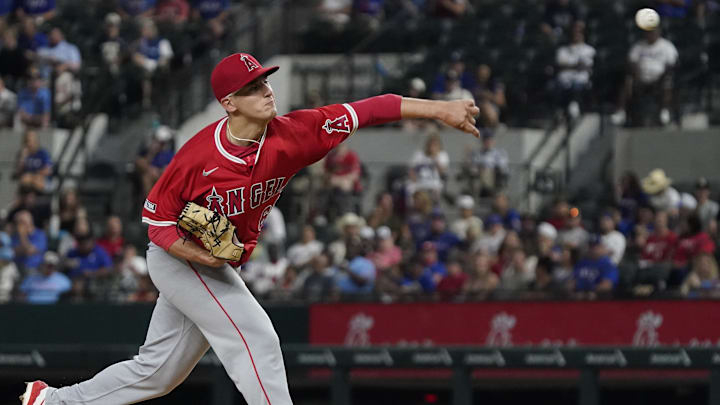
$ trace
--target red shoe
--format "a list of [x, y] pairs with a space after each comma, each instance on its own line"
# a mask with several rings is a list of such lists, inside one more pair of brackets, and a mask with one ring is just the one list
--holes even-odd
[[22, 405], [44, 405], [46, 395], [48, 390], [48, 386], [45, 382], [37, 380], [39, 381], [29, 382], [31, 383], [26, 383], [26, 390], [24, 394], [20, 396], [20, 400], [22, 401]]

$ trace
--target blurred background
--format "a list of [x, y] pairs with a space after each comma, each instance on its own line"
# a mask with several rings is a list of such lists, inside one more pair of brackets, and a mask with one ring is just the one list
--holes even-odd
[[[720, 2], [709, 0], [0, 0], [0, 404], [16, 404], [25, 380], [43, 378], [53, 385], [67, 385], [89, 377], [105, 366], [133, 355], [142, 342], [156, 295], [144, 258], [147, 235], [139, 217], [145, 196], [180, 146], [199, 130], [224, 115], [209, 87], [210, 70], [225, 55], [242, 50], [282, 69], [271, 77], [280, 113], [388, 93], [445, 100], [472, 99], [480, 107], [479, 140], [423, 119], [364, 129], [314, 165], [295, 175], [265, 223], [259, 246], [240, 274], [271, 316], [287, 351], [290, 384], [296, 404], [693, 404], [720, 403], [720, 355], [712, 352], [720, 343], [719, 280], [717, 258], [720, 176]], [[244, 404], [214, 356], [210, 353], [181, 387], [153, 404]], [[635, 11], [650, 6], [661, 14], [661, 27], [648, 33], [634, 26]], [[332, 351], [315, 350], [326, 344], [350, 349], [387, 348], [345, 362]], [[613, 347], [661, 349], [641, 361]], [[591, 364], [620, 368], [636, 363], [637, 371], [576, 371]], [[567, 356], [586, 348], [611, 348], [576, 361]], [[481, 350], [474, 360], [452, 350], [460, 344]], [[402, 369], [350, 371], [346, 364], [363, 364]], [[395, 351], [418, 350], [404, 363]]]

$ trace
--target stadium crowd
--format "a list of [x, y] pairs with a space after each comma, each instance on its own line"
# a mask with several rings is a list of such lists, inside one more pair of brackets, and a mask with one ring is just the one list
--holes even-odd
[[[343, 298], [384, 300], [427, 299], [454, 300], [520, 296], [539, 297], [565, 295], [589, 298], [611, 295], [644, 296], [668, 292], [700, 297], [720, 291], [716, 255], [718, 208], [706, 179], [698, 179], [694, 193], [680, 193], [660, 168], [639, 178], [630, 172], [621, 179], [611, 203], [600, 214], [589, 217], [562, 195], [543, 213], [520, 213], [504, 191], [510, 173], [507, 154], [493, 143], [508, 102], [501, 69], [488, 62], [465, 64], [466, 54], [457, 51], [426, 87], [423, 79], [411, 80], [410, 92], [442, 99], [473, 98], [481, 108], [482, 143], [460, 162], [452, 161], [435, 134], [409, 160], [401, 186], [382, 190], [369, 211], [358, 202], [363, 191], [363, 162], [346, 144], [332, 151], [313, 180], [319, 196], [295, 239], [279, 206], [265, 221], [261, 242], [241, 274], [258, 297], [274, 299], [334, 300]], [[0, 126], [12, 127], [24, 137], [12, 173], [19, 189], [16, 201], [0, 215], [0, 303], [11, 301], [43, 303], [107, 300], [117, 302], [151, 302], [157, 297], [138, 246], [126, 240], [121, 217], [108, 216], [101, 232], [89, 220], [86, 208], [75, 190], [63, 189], [57, 205], [49, 197], [53, 166], [49, 153], [38, 144], [37, 131], [51, 126], [72, 127], [80, 115], [85, 66], [99, 67], [93, 86], [109, 92], [107, 111], [153, 107], [154, 83], [225, 39], [228, 0], [119, 0], [115, 2], [93, 2], [94, 36], [59, 18], [54, 0], [0, 0]], [[583, 111], [593, 79], [595, 48], [584, 41], [587, 30], [580, 1], [547, 0], [539, 31], [554, 48], [554, 80], [548, 82], [549, 98], [573, 119]], [[620, 89], [614, 122], [625, 122], [625, 111], [636, 95], [663, 95], [657, 122], [668, 124], [673, 68], [679, 56], [673, 44], [653, 32], [629, 51], [630, 70]], [[318, 2], [317, 18], [331, 23], [335, 33], [325, 28], [308, 36], [334, 34], [361, 20], [364, 29], [374, 29], [393, 12], [415, 16], [426, 13], [445, 22], [478, 12], [471, 1], [376, 1], [326, 0]], [[143, 197], [173, 156], [172, 131], [160, 126], [134, 161]], [[663, 16], [686, 19], [690, 2], [657, 1]], [[459, 165], [461, 189], [449, 189], [449, 166]], [[694, 3], [697, 19], [714, 8], [714, 1]], [[403, 128], [412, 131], [431, 128], [426, 122], [407, 122]]]

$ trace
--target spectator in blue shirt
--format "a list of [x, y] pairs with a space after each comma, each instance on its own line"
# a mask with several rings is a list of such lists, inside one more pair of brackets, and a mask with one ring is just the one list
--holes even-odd
[[570, 282], [572, 289], [579, 292], [610, 292], [617, 286], [619, 278], [619, 273], [618, 269], [612, 262], [598, 236], [594, 235], [590, 240], [590, 248], [589, 255], [576, 264], [573, 271], [573, 278]]
[[40, 147], [36, 130], [26, 130], [24, 144], [18, 155], [16, 163], [16, 169], [14, 177], [18, 179], [21, 187], [27, 187], [39, 191], [45, 190], [46, 185], [52, 170], [52, 162], [48, 152], [44, 149]]
[[33, 304], [53, 304], [57, 302], [62, 294], [71, 289], [71, 282], [69, 278], [56, 270], [60, 259], [56, 253], [49, 251], [44, 254], [44, 261], [38, 274], [30, 275], [24, 279], [20, 286], [20, 290], [25, 296], [27, 302]]
[[51, 94], [39, 72], [35, 69], [31, 68], [31, 70], [28, 87], [21, 89], [18, 95], [18, 113], [21, 123], [27, 127], [32, 128], [47, 128], [50, 122], [51, 100]]
[[447, 225], [444, 215], [441, 210], [436, 209], [431, 213], [430, 231], [428, 236], [423, 240], [421, 240], [419, 245], [424, 248], [426, 242], [431, 242], [439, 257], [440, 261], [444, 262], [446, 261], [451, 250], [459, 245], [461, 241], [457, 235], [447, 230]]
[[439, 281], [447, 275], [447, 269], [443, 262], [439, 260], [439, 255], [438, 244], [430, 241], [427, 241], [422, 244], [420, 251], [420, 257], [423, 264], [432, 277], [434, 285], [438, 285]]
[[53, 67], [56, 75], [66, 71], [77, 73], [81, 67], [81, 56], [77, 46], [66, 41], [63, 32], [57, 27], [50, 30], [49, 41], [48, 45], [38, 49], [38, 58]]
[[16, 213], [14, 219], [14, 232], [12, 236], [12, 246], [15, 252], [15, 261], [19, 268], [25, 273], [38, 268], [42, 262], [44, 253], [47, 249], [47, 236], [43, 230], [35, 228], [32, 216], [29, 211], [24, 210]]
[[520, 215], [515, 209], [510, 207], [508, 197], [502, 191], [495, 194], [493, 202], [493, 211], [500, 216], [506, 229], [520, 232], [522, 223]]
[[174, 55], [174, 52], [170, 41], [158, 35], [157, 27], [152, 20], [148, 19], [141, 22], [141, 38], [136, 42], [132, 59], [135, 64], [140, 70], [143, 76], [142, 86], [143, 94], [143, 105], [146, 109], [151, 107], [152, 85], [151, 79], [154, 77], [157, 71], [163, 71], [169, 68], [170, 62]]
[[18, 47], [24, 51], [34, 57], [34, 53], [41, 48], [47, 46], [48, 42], [48, 39], [46, 35], [38, 30], [35, 20], [31, 18], [25, 18], [22, 22], [22, 29], [18, 39]]
[[[209, 42], [222, 38], [226, 32], [226, 21], [229, 14], [227, 10], [229, 6], [229, 0], [193, 0], [191, 5], [194, 20], [199, 21], [203, 26], [201, 36], [207, 35]], [[212, 46], [212, 43], [207, 45]]]
[[408, 264], [403, 278], [400, 283], [400, 288], [403, 293], [406, 294], [431, 293], [435, 291], [436, 283], [434, 280], [432, 272], [423, 262], [421, 258], [417, 258]]
[[112, 261], [109, 255], [103, 248], [96, 244], [92, 235], [89, 233], [74, 235], [77, 242], [77, 247], [69, 251], [66, 256], [66, 261], [65, 265], [68, 270], [68, 274], [71, 279], [79, 277], [93, 278], [108, 275], [112, 267]]
[[174, 151], [173, 132], [168, 126], [160, 126], [155, 131], [153, 137], [150, 141], [149, 145], [141, 147], [135, 162], [135, 169], [141, 183], [143, 194], [145, 197], [174, 156]]
[[336, 284], [340, 292], [344, 294], [368, 294], [373, 291], [376, 277], [376, 270], [373, 262], [365, 257], [368, 249], [359, 242], [349, 245], [347, 257], [351, 258], [348, 264], [340, 266], [340, 272], [336, 280]]
[[38, 25], [53, 18], [56, 14], [56, 4], [55, 0], [17, 0], [17, 9], [18, 17], [21, 19], [26, 16], [31, 17]]

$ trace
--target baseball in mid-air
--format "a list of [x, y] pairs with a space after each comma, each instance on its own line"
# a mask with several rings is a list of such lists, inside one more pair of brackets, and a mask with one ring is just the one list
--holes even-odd
[[649, 8], [644, 8], [639, 10], [638, 10], [635, 16], [635, 20], [638, 27], [646, 31], [651, 31], [657, 28], [660, 22], [660, 17], [658, 13], [653, 9]]

